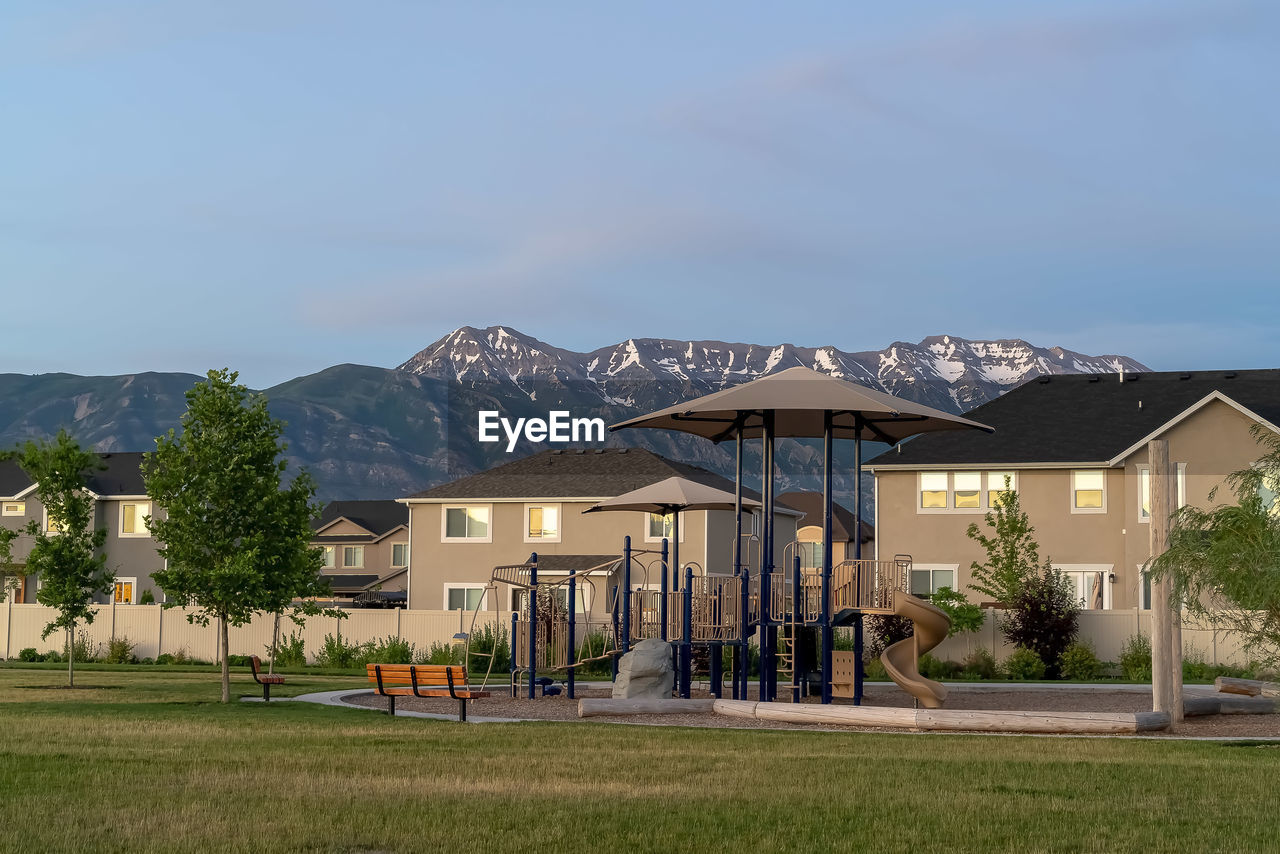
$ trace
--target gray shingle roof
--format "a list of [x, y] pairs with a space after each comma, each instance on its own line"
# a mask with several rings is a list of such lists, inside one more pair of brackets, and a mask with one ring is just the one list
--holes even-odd
[[1242, 371], [1157, 372], [1120, 375], [1052, 375], [1031, 381], [966, 414], [997, 429], [993, 436], [974, 431], [930, 434], [913, 439], [871, 460], [870, 466], [903, 466], [1107, 462], [1216, 390], [1272, 423], [1280, 423], [1280, 369]]
[[[96, 495], [144, 495], [145, 489], [141, 469], [143, 452], [112, 452], [98, 455], [104, 467], [100, 470], [92, 470], [86, 473], [86, 485]], [[32, 481], [14, 459], [0, 462], [0, 495], [13, 496], [30, 486]]]
[[[344, 517], [366, 529], [376, 537], [381, 536], [402, 525], [408, 525], [409, 513], [407, 506], [389, 499], [383, 500], [353, 500], [333, 501], [325, 506], [317, 520], [313, 521], [313, 529], [317, 529], [332, 522], [340, 517]], [[342, 537], [348, 540], [355, 539], [351, 537]]]
[[[823, 519], [822, 492], [789, 492], [778, 496], [778, 501], [805, 513], [797, 522], [798, 527], [817, 525], [821, 527]], [[832, 525], [833, 541], [844, 542], [852, 542], [852, 532], [857, 521], [852, 511], [833, 501], [833, 514]], [[870, 522], [862, 520], [862, 540], [864, 544], [874, 540], [874, 527]]]

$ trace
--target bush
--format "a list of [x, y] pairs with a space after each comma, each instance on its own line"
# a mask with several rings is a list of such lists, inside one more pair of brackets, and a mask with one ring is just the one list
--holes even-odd
[[[722, 657], [723, 673], [730, 674], [736, 666], [736, 662], [740, 659], [740, 646], [725, 646], [722, 650]], [[759, 649], [754, 641], [748, 641], [748, 676], [759, 676]]]
[[492, 672], [497, 673], [510, 671], [510, 642], [509, 633], [505, 626], [486, 624], [473, 633], [469, 643], [468, 651], [473, 660], [468, 662], [470, 667], [489, 669], [488, 655], [496, 651], [492, 665]]
[[413, 664], [414, 652], [414, 645], [407, 641], [393, 636], [388, 636], [384, 639], [367, 643], [362, 651], [360, 658], [365, 659], [359, 663], [399, 664]]
[[1046, 675], [1046, 665], [1038, 654], [1033, 650], [1023, 647], [1018, 647], [1005, 663], [1005, 670], [1009, 679], [1017, 681], [1036, 680], [1044, 679]]
[[443, 644], [439, 642], [433, 642], [429, 648], [416, 654], [414, 663], [436, 665], [452, 665], [463, 664], [464, 651], [461, 645]]
[[962, 663], [961, 678], [977, 680], [991, 680], [997, 678], [999, 671], [997, 663], [993, 654], [984, 648], [980, 647], [967, 656]]
[[1150, 639], [1142, 634], [1130, 636], [1123, 646], [1119, 662], [1124, 678], [1131, 682], [1150, 682], [1152, 677], [1152, 651]]
[[[91, 642], [85, 633], [81, 631], [76, 634], [73, 646], [74, 650], [74, 658], [76, 662], [89, 663], [97, 661], [100, 653], [100, 645]], [[64, 648], [59, 660], [67, 660], [68, 652], [64, 642]]]
[[18, 656], [18, 661], [29, 662], [37, 662], [42, 660], [42, 656], [37, 651], [34, 647], [29, 647], [21, 650]]
[[49, 651], [41, 656], [40, 660], [46, 662], [57, 663], [63, 661], [62, 655], [56, 651]]
[[927, 653], [919, 658], [918, 668], [921, 675], [926, 678], [935, 680], [952, 679], [960, 675], [961, 665], [957, 662], [940, 660]]
[[358, 666], [361, 657], [365, 650], [362, 645], [349, 643], [339, 636], [326, 633], [321, 650], [317, 653], [316, 664], [321, 667], [341, 669], [350, 669]]
[[149, 657], [147, 657], [136, 662], [143, 665], [155, 665], [155, 660]]
[[[288, 636], [278, 640], [275, 653], [275, 665], [281, 667], [305, 667], [306, 660], [305, 644], [301, 632], [291, 632]], [[269, 657], [270, 654], [270, 645], [265, 648]]]
[[1097, 679], [1102, 675], [1103, 664], [1098, 658], [1092, 646], [1086, 642], [1075, 642], [1066, 648], [1061, 655], [1060, 664], [1060, 674], [1062, 679], [1086, 681]]
[[1027, 578], [1009, 603], [1003, 633], [1015, 646], [1034, 651], [1044, 665], [1048, 678], [1057, 678], [1060, 671], [1060, 659], [1063, 652], [1075, 639], [1078, 626], [1079, 603], [1068, 580], [1046, 564], [1041, 570]]
[[890, 645], [913, 635], [914, 626], [910, 618], [889, 614], [873, 615], [865, 619], [864, 630], [865, 655], [876, 659]]
[[250, 667], [252, 664], [252, 657], [248, 655], [243, 655], [231, 654], [227, 656], [227, 662], [229, 667]]
[[1213, 681], [1220, 674], [1217, 668], [1207, 663], [1204, 658], [1203, 653], [1196, 649], [1184, 650], [1182, 665], [1184, 681], [1205, 682]]
[[150, 589], [144, 589], [139, 595], [138, 604], [143, 605], [148, 605], [155, 604], [155, 597], [153, 593]]
[[879, 657], [873, 657], [865, 663], [863, 672], [865, 681], [889, 681], [889, 678], [882, 662]]
[[117, 664], [128, 664], [137, 663], [137, 659], [134, 653], [135, 643], [129, 640], [127, 636], [120, 636], [111, 639], [108, 645], [106, 653], [103, 658], [104, 663]]
[[157, 656], [155, 660], [155, 664], [160, 665], [169, 665], [173, 663], [174, 656], [168, 653], [164, 653]]

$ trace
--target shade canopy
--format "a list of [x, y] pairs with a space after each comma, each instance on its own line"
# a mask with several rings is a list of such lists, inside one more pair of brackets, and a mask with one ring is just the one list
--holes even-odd
[[[603, 511], [636, 511], [665, 514], [685, 510], [735, 510], [735, 497], [733, 493], [682, 477], [672, 477], [598, 503], [587, 509], [584, 513]], [[760, 502], [743, 497], [742, 502], [743, 507], [759, 508]]]
[[744, 438], [759, 438], [763, 432], [763, 412], [774, 411], [775, 437], [815, 438], [824, 436], [824, 412], [832, 412], [833, 433], [836, 438], [861, 439], [894, 444], [917, 434], [945, 430], [976, 429], [991, 433], [994, 428], [804, 367], [795, 367], [611, 426], [610, 431], [628, 428], [653, 428], [681, 431], [720, 442], [734, 437], [740, 428]]

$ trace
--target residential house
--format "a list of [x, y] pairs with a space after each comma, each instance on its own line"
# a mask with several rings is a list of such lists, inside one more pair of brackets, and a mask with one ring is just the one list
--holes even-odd
[[[166, 565], [147, 528], [146, 519], [153, 513], [153, 505], [146, 494], [141, 471], [142, 453], [127, 452], [99, 454], [103, 468], [86, 473], [86, 489], [95, 500], [95, 527], [106, 528], [107, 536], [101, 552], [106, 555], [106, 564], [115, 576], [112, 594], [95, 597], [97, 601], [135, 604], [148, 595], [157, 602], [163, 602], [163, 594], [152, 579], [152, 574]], [[34, 520], [46, 531], [50, 530], [50, 522], [43, 506], [36, 496], [34, 483], [15, 461], [0, 461], [0, 524], [11, 529], [21, 530]], [[6, 577], [6, 583], [14, 593], [14, 602], [36, 602], [36, 578], [19, 570]], [[24, 565], [34, 539], [24, 532], [13, 543], [13, 556], [16, 564]]]
[[1157, 437], [1168, 440], [1171, 460], [1177, 465], [1178, 503], [1207, 508], [1231, 498], [1227, 492], [1209, 497], [1230, 472], [1246, 468], [1264, 452], [1249, 431], [1255, 424], [1274, 432], [1280, 422], [1280, 370], [1042, 376], [965, 415], [996, 429], [992, 435], [970, 431], [927, 433], [877, 457], [865, 467], [874, 473], [876, 550], [881, 558], [902, 552], [914, 556], [912, 592], [929, 593], [944, 585], [964, 590], [971, 579], [970, 564], [986, 555], [965, 533], [970, 523], [981, 523], [1009, 481], [1034, 527], [1041, 555], [1072, 580], [1084, 608], [1149, 608], [1149, 585], [1141, 569], [1149, 555], [1149, 484], [1146, 442]]
[[[804, 514], [797, 521], [797, 539], [802, 568], [807, 569], [821, 568], [823, 532], [823, 495], [819, 492], [787, 492], [776, 497], [779, 502]], [[858, 522], [851, 510], [833, 501], [832, 508], [832, 560], [834, 566], [845, 560], [852, 560], [855, 556], [855, 546], [853, 532]], [[873, 555], [874, 526], [866, 520], [861, 520], [862, 556], [869, 559]]]
[[[669, 460], [647, 450], [610, 448], [583, 450], [548, 450], [401, 499], [409, 508], [410, 565], [408, 595], [410, 609], [513, 608], [516, 598], [496, 603], [487, 601], [485, 588], [495, 566], [522, 564], [536, 551], [543, 577], [561, 576], [618, 559], [627, 535], [636, 549], [656, 550], [672, 532], [671, 518], [633, 511], [582, 513], [598, 502], [677, 475], [732, 491], [733, 483], [705, 469]], [[695, 573], [731, 574], [735, 527], [733, 511], [687, 511], [680, 518], [680, 564], [693, 565]], [[796, 511], [783, 507], [776, 512], [775, 559], [780, 566], [786, 545], [794, 539]], [[581, 596], [580, 610], [603, 610], [607, 593], [592, 581]], [[637, 570], [632, 583], [657, 589], [661, 581], [656, 567], [648, 574]], [[753, 516], [744, 515], [744, 540], [751, 554]], [[653, 564], [655, 556], [647, 556], [642, 563]]]
[[405, 504], [392, 500], [331, 501], [313, 524], [314, 532], [312, 546], [323, 548], [323, 573], [337, 598], [347, 598], [360, 605], [382, 607], [404, 607], [408, 580], [409, 550], [408, 528], [409, 511]]

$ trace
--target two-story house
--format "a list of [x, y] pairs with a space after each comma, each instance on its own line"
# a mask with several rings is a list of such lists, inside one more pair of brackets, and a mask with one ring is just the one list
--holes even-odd
[[[119, 604], [136, 604], [142, 598], [153, 598], [157, 602], [163, 602], [163, 593], [152, 580], [152, 573], [164, 567], [164, 560], [157, 551], [157, 545], [147, 529], [146, 518], [153, 514], [153, 506], [145, 492], [141, 470], [142, 452], [100, 453], [102, 468], [87, 472], [85, 488], [95, 501], [95, 527], [106, 528], [107, 536], [101, 552], [106, 555], [106, 564], [115, 576], [113, 593], [95, 598], [103, 603], [113, 599]], [[34, 539], [23, 530], [34, 520], [46, 531], [51, 530], [48, 516], [35, 494], [35, 484], [15, 461], [0, 461], [0, 526], [23, 531], [13, 544], [14, 564], [24, 565]], [[5, 579], [17, 603], [35, 603], [37, 579], [17, 569]]]
[[1206, 508], [1232, 499], [1225, 490], [1211, 501], [1210, 493], [1230, 472], [1246, 468], [1264, 453], [1249, 431], [1254, 424], [1280, 433], [1280, 370], [1255, 370], [1094, 375], [1052, 375], [1033, 380], [965, 415], [995, 428], [995, 434], [954, 432], [923, 435], [875, 458], [865, 468], [874, 473], [876, 550], [881, 557], [903, 552], [914, 557], [912, 592], [929, 593], [945, 585], [964, 591], [970, 580], [970, 564], [986, 555], [965, 533], [970, 523], [980, 524], [1009, 480], [1034, 528], [1041, 555], [1072, 580], [1084, 608], [1148, 608], [1150, 587], [1141, 570], [1149, 555], [1149, 484], [1146, 449], [1149, 439], [1168, 439], [1171, 460], [1177, 465], [1178, 502]]
[[[672, 535], [671, 518], [632, 511], [583, 514], [593, 504], [676, 475], [731, 491], [733, 483], [705, 469], [668, 460], [645, 449], [548, 450], [401, 499], [409, 508], [410, 567], [408, 593], [410, 609], [513, 608], [516, 600], [488, 603], [485, 589], [494, 566], [524, 563], [532, 552], [538, 553], [540, 573], [552, 577], [597, 566], [620, 555], [627, 535], [637, 549], [659, 549], [662, 539]], [[697, 573], [731, 574], [735, 528], [733, 511], [686, 511], [680, 517], [680, 564], [693, 564]], [[785, 547], [795, 538], [797, 511], [782, 506], [776, 511], [775, 560], [780, 567]], [[585, 611], [604, 609], [603, 592], [589, 585], [578, 606]], [[744, 513], [744, 550], [759, 567], [758, 546], [753, 553], [752, 517]], [[632, 584], [657, 588], [660, 582], [655, 570], [652, 579], [637, 572]]]
[[330, 501], [313, 525], [312, 546], [322, 548], [324, 557], [322, 574], [329, 582], [336, 599], [350, 599], [359, 604], [404, 607], [408, 582], [409, 550], [408, 532], [409, 510], [403, 503], [387, 500]]
[[[779, 502], [805, 514], [797, 520], [797, 537], [802, 568], [807, 569], [821, 568], [823, 533], [823, 497], [821, 492], [787, 492], [776, 497]], [[833, 566], [855, 557], [855, 544], [853, 532], [858, 522], [853, 512], [840, 504], [832, 501], [832, 554]], [[861, 527], [862, 556], [869, 559], [873, 553], [874, 528], [870, 522], [862, 519]]]

